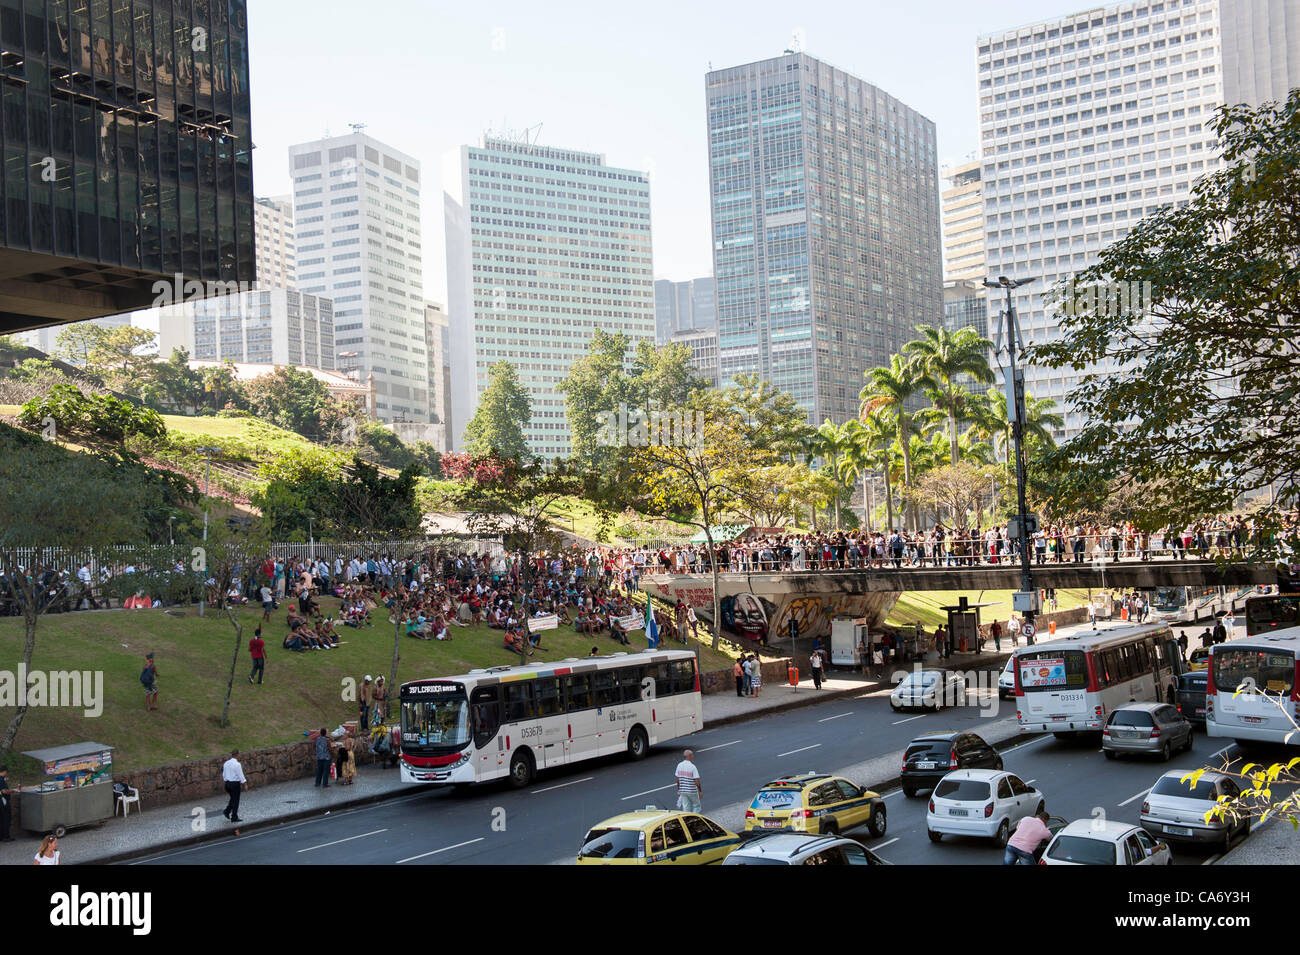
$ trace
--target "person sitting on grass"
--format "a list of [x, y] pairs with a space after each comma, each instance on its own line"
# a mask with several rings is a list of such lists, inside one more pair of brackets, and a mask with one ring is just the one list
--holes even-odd
[[[521, 631], [513, 630], [507, 630], [503, 642], [503, 648], [519, 656], [524, 652], [524, 641]], [[532, 655], [533, 651], [529, 649], [528, 654]]]
[[419, 618], [408, 614], [404, 621], [407, 636], [412, 637], [428, 641], [429, 637]]
[[431, 638], [437, 640], [445, 640], [449, 641], [452, 639], [448, 631], [447, 620], [440, 614], [436, 614], [429, 625], [428, 632]]
[[611, 637], [619, 641], [622, 645], [626, 646], [630, 645], [625, 632], [619, 623], [616, 613], [610, 613], [608, 617]]
[[295, 630], [290, 630], [286, 635], [283, 642], [283, 647], [288, 650], [302, 652], [309, 649], [309, 645], [305, 639]]

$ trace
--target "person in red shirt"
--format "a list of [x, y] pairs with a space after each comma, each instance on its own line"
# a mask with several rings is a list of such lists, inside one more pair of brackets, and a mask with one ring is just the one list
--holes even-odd
[[261, 635], [261, 629], [259, 625], [249, 643], [250, 655], [252, 659], [252, 670], [248, 678], [251, 685], [254, 681], [255, 675], [257, 684], [261, 685], [263, 681], [265, 655], [264, 651], [265, 645]]

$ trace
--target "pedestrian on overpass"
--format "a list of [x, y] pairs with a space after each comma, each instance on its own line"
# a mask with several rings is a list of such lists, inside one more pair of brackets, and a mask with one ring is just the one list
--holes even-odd
[[683, 752], [683, 759], [676, 768], [675, 773], [678, 794], [677, 807], [685, 812], [702, 813], [702, 782], [700, 774], [693, 761], [693, 751], [688, 749]]

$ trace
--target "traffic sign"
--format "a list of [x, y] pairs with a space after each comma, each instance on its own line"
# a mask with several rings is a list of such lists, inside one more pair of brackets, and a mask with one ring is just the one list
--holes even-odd
[[1027, 637], [1033, 637], [1036, 632], [1036, 628], [1033, 623], [1026, 622], [1021, 625], [1021, 632]]

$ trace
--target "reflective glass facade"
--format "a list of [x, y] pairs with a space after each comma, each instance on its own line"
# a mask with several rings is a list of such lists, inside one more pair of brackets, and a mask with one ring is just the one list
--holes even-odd
[[153, 281], [178, 274], [205, 282], [254, 281], [255, 268], [246, 0], [0, 0], [3, 185], [3, 284], [0, 288], [0, 323], [12, 329], [110, 314], [153, 302]]

